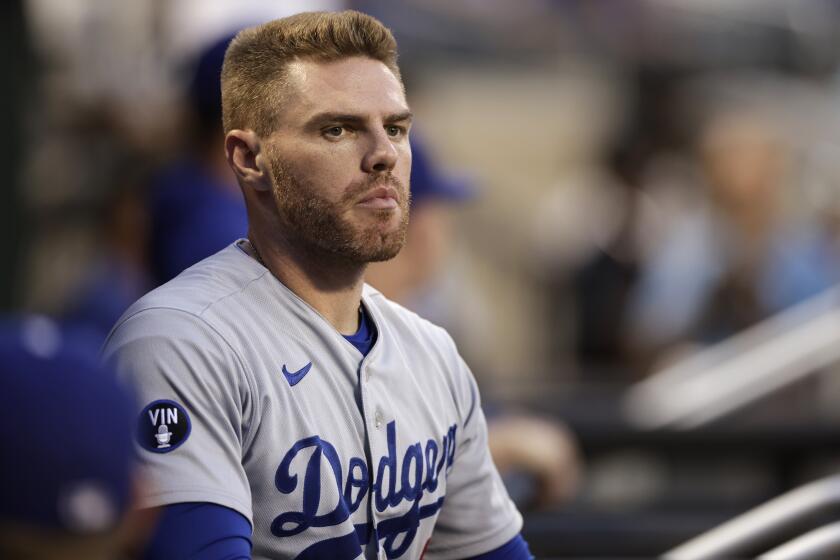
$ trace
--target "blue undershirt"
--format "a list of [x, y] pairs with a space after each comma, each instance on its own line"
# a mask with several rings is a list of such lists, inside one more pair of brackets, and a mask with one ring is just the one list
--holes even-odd
[[[145, 552], [143, 558], [147, 560], [166, 558], [179, 559], [198, 558], [210, 560], [251, 560], [251, 524], [242, 514], [232, 509], [214, 503], [180, 503], [164, 506], [154, 535]], [[520, 534], [503, 546], [468, 560], [533, 560], [526, 543]], [[367, 355], [376, 340], [377, 331], [368, 313], [361, 305], [359, 327], [356, 334], [344, 336], [363, 356]]]
[[239, 512], [217, 504], [209, 503], [178, 503], [163, 507], [153, 536], [143, 555], [144, 560], [201, 558], [211, 560], [250, 560], [252, 544], [251, 537], [252, 531], [249, 521]]
[[359, 327], [356, 333], [352, 335], [344, 335], [345, 339], [358, 349], [361, 354], [366, 357], [376, 340], [377, 332], [371, 318], [362, 304], [359, 311]]

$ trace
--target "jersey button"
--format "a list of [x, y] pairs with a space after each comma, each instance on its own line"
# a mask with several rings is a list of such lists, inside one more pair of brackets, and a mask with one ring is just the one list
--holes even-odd
[[370, 368], [371, 367], [366, 367], [364, 371], [365, 371], [364, 376], [365, 374], [365, 380], [368, 381], [369, 381], [372, 375]]
[[374, 417], [375, 422], [375, 426], [377, 429], [381, 428], [383, 421], [383, 415], [381, 411], [377, 410]]

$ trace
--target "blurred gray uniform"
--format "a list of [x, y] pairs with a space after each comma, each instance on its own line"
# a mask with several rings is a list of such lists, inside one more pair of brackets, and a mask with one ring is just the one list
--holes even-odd
[[498, 548], [518, 534], [523, 520], [505, 491], [488, 451], [486, 427], [474, 378], [447, 333], [365, 285], [362, 301], [378, 332], [377, 341], [366, 358], [316, 311], [290, 291], [248, 253], [249, 243], [242, 239], [142, 298], [125, 313], [107, 340], [103, 355], [137, 386], [144, 408], [137, 419], [140, 456], [150, 478], [141, 505], [148, 507], [184, 502], [212, 502], [234, 509], [252, 521], [254, 557], [349, 558], [360, 557], [421, 558], [461, 558], [476, 555]]

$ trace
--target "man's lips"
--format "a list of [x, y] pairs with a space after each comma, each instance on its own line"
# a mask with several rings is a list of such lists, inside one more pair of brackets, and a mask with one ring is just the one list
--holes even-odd
[[368, 192], [356, 205], [374, 209], [390, 209], [398, 207], [398, 195], [396, 190], [392, 187], [386, 187], [378, 187]]

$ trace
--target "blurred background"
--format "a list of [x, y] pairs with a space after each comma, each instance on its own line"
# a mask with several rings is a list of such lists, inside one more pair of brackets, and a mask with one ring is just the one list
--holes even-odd
[[789, 489], [840, 470], [840, 297], [834, 287], [840, 280], [840, 2], [833, 0], [627, 0], [620, 2], [573, 0], [231, 1], [215, 0], [30, 0], [3, 2], [0, 37], [6, 86], [0, 91], [5, 186], [0, 192], [0, 302], [5, 311], [44, 313], [85, 333], [97, 345], [126, 307], [140, 295], [245, 233], [243, 202], [223, 162], [217, 74], [227, 37], [243, 27], [303, 10], [353, 8], [372, 14], [392, 29], [400, 46], [400, 62], [416, 124], [412, 133], [420, 158], [408, 249], [395, 262], [371, 269], [371, 284], [450, 330], [480, 383], [500, 468], [525, 515], [525, 536], [537, 557], [651, 556]]

